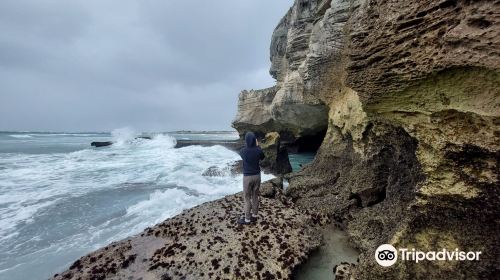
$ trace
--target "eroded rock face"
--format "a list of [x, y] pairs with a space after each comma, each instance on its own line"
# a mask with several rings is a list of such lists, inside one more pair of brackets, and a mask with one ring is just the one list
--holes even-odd
[[[263, 134], [274, 131], [278, 131], [282, 134], [292, 135], [296, 138], [317, 133], [327, 128], [328, 108], [321, 96], [318, 86], [313, 77], [331, 74], [321, 71], [325, 69], [318, 59], [317, 54], [327, 52], [330, 45], [322, 44], [330, 34], [325, 34], [315, 28], [319, 13], [324, 13], [329, 5], [326, 1], [303, 1], [302, 5], [294, 5], [280, 22], [276, 28], [273, 34], [270, 50], [272, 66], [270, 72], [273, 77], [277, 79], [277, 84], [274, 88], [258, 91], [243, 91], [239, 97], [238, 113], [232, 125], [242, 134], [247, 130], [258, 131]], [[309, 40], [318, 40], [315, 49], [317, 53], [313, 54], [309, 52]], [[262, 122], [262, 118], [266, 120], [266, 125], [255, 127], [256, 122]], [[272, 89], [273, 93], [268, 92]]]
[[286, 174], [292, 171], [291, 165], [289, 161], [288, 154], [286, 147], [281, 145], [280, 137], [279, 133], [275, 132], [271, 132], [266, 134], [266, 136], [260, 146], [262, 148], [265, 158], [259, 163], [264, 170], [264, 171], [278, 175]]
[[54, 276], [54, 279], [290, 279], [293, 268], [304, 260], [309, 252], [319, 245], [319, 238], [315, 232], [316, 220], [313, 216], [294, 210], [276, 199], [261, 198], [261, 207], [260, 216], [255, 225], [240, 227], [236, 222], [243, 212], [243, 199], [241, 194], [233, 195], [189, 209], [174, 217], [146, 230], [140, 234], [112, 244], [79, 259], [66, 271]]
[[[274, 131], [293, 131], [294, 135], [304, 135], [309, 133], [306, 129], [294, 127], [289, 119], [305, 115], [310, 105], [323, 104], [328, 107], [327, 133], [314, 162], [299, 172], [287, 175], [290, 185], [286, 193], [301, 208], [328, 214], [343, 224], [362, 254], [353, 274], [356, 279], [432, 279], [437, 278], [472, 279], [491, 279], [499, 268], [495, 253], [500, 243], [498, 224], [493, 222], [500, 218], [499, 186], [500, 131], [500, 3], [492, 1], [463, 1], [447, 0], [401, 1], [335, 0], [331, 1], [297, 0], [276, 28], [271, 45], [271, 75], [277, 79], [276, 93], [268, 106]], [[397, 247], [413, 247], [424, 251], [442, 248], [483, 251], [481, 263], [462, 262], [432, 263], [422, 265], [409, 262], [399, 262], [388, 271], [374, 262], [373, 251], [382, 243], [391, 243]], [[294, 115], [289, 106], [292, 102], [304, 105], [304, 113]], [[312, 128], [324, 125], [320, 117], [306, 120]]]
[[277, 87], [273, 87], [265, 89], [259, 90], [242, 91], [239, 96], [237, 116], [235, 118], [232, 124], [242, 137], [247, 131], [252, 131], [260, 135], [264, 135], [268, 132], [275, 131], [276, 124], [271, 114], [271, 107], [272, 101], [276, 95]]

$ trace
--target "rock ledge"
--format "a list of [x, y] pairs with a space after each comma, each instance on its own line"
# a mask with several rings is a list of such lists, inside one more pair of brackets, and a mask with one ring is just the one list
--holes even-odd
[[153, 227], [145, 229], [142, 233], [124, 240], [113, 243], [81, 258], [71, 265], [68, 270], [55, 275], [53, 279], [261, 279], [290, 279], [294, 268], [305, 260], [309, 252], [319, 245], [319, 238], [315, 225], [318, 219], [295, 210], [276, 199], [261, 198], [261, 208], [259, 219], [256, 224], [243, 227], [236, 224], [236, 219], [242, 214], [243, 204], [241, 193], [205, 203], [185, 211]]

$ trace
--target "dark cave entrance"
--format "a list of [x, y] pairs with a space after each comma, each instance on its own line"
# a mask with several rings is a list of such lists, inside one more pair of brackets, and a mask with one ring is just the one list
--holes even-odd
[[293, 171], [299, 171], [304, 165], [309, 163], [313, 161], [315, 157], [317, 152], [323, 141], [326, 134], [326, 130], [323, 130], [314, 134], [301, 137], [297, 139], [293, 139], [293, 138], [283, 142], [287, 149], [290, 163]]
[[287, 135], [282, 136], [284, 140], [283, 143], [286, 146], [289, 153], [316, 153], [323, 141], [326, 134], [326, 129], [313, 134], [297, 138], [291, 137], [287, 137]]

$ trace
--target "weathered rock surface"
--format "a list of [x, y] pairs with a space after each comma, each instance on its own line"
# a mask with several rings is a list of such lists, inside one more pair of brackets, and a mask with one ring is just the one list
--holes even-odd
[[[499, 228], [500, 208], [499, 191], [500, 125], [500, 1], [484, 1], [426, 0], [422, 1], [314, 0], [297, 0], [275, 29], [271, 45], [271, 75], [278, 80], [271, 101], [266, 100], [266, 117], [273, 126], [251, 127], [256, 131], [287, 133], [300, 137], [327, 126], [327, 132], [314, 162], [299, 172], [285, 176], [291, 184], [285, 193], [301, 208], [328, 214], [343, 224], [355, 245], [362, 250], [360, 261], [352, 273], [356, 279], [492, 279], [500, 269], [497, 253], [500, 242]], [[378, 245], [391, 242], [395, 247], [413, 247], [424, 251], [442, 248], [483, 251], [481, 262], [456, 262], [417, 264], [410, 262], [399, 262], [387, 270], [374, 262], [373, 253]], [[248, 104], [238, 115], [247, 115], [248, 120], [260, 113], [261, 103]], [[234, 123], [240, 132], [250, 127], [240, 116]], [[328, 107], [328, 116], [319, 117], [318, 108]], [[245, 103], [246, 94], [241, 93], [239, 103]], [[303, 120], [307, 125], [296, 125]]]
[[278, 175], [289, 173], [293, 170], [289, 161], [288, 154], [286, 147], [281, 145], [280, 137], [279, 133], [275, 132], [271, 132], [266, 134], [264, 140], [260, 145], [264, 153], [265, 157], [260, 164], [263, 169], [268, 172]]
[[270, 50], [272, 66], [270, 72], [273, 77], [277, 79], [277, 86], [268, 89], [253, 91], [242, 91], [239, 96], [238, 113], [233, 123], [233, 127], [241, 134], [248, 130], [260, 132], [261, 134], [276, 131], [283, 135], [290, 135], [296, 138], [314, 134], [327, 129], [328, 111], [328, 106], [313, 92], [309, 90], [309, 86], [304, 82], [305, 68], [309, 67], [306, 58], [310, 35], [317, 16], [314, 12], [309, 12], [310, 7], [313, 11], [318, 7], [316, 1], [304, 1], [305, 6], [315, 5], [304, 9], [302, 5], [294, 5], [280, 22], [274, 31]]
[[238, 107], [238, 112], [232, 125], [239, 133], [240, 135], [244, 135], [247, 131], [251, 131], [255, 132], [259, 135], [263, 135], [269, 132], [278, 131], [283, 134], [292, 136], [296, 138], [309, 135], [313, 135], [326, 129], [327, 125], [328, 108], [319, 100], [312, 96], [303, 96], [299, 98], [294, 98], [295, 86], [292, 81], [286, 84], [288, 88], [280, 88], [276, 87], [260, 90], [242, 91], [239, 96]]
[[268, 132], [275, 131], [276, 124], [271, 115], [271, 105], [277, 91], [277, 87], [273, 87], [265, 89], [245, 91], [244, 89], [239, 96], [237, 115], [232, 125], [242, 136], [248, 131], [252, 131], [259, 135], [264, 135]]
[[261, 279], [290, 279], [293, 268], [304, 260], [309, 252], [319, 245], [319, 239], [315, 230], [317, 218], [295, 210], [274, 199], [261, 198], [261, 214], [256, 224], [244, 227], [237, 225], [236, 220], [242, 213], [243, 201], [241, 194], [236, 194], [192, 208], [153, 227], [147, 229], [140, 234], [112, 244], [79, 259], [66, 271], [54, 276], [54, 279]]
[[283, 182], [282, 178], [278, 177], [273, 179], [263, 182], [260, 187], [260, 195], [264, 197], [270, 198], [274, 198], [278, 195], [284, 194], [283, 193]]
[[355, 268], [355, 265], [351, 263], [343, 262], [342, 263], [334, 267], [334, 270], [335, 280], [354, 280], [353, 272]]

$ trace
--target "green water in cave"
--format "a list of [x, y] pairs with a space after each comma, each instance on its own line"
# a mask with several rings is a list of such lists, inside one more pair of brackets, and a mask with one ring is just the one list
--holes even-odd
[[316, 154], [317, 153], [311, 152], [305, 152], [303, 153], [290, 153], [289, 156], [289, 160], [293, 171], [299, 171], [302, 167], [304, 165], [309, 163], [313, 161]]
[[332, 225], [328, 225], [322, 230], [323, 241], [319, 248], [312, 252], [307, 260], [301, 265], [297, 269], [294, 274], [294, 280], [326, 280], [330, 280], [334, 279], [334, 273], [333, 268], [342, 262], [356, 263], [359, 255], [358, 251], [349, 245], [348, 241], [348, 237], [345, 232]]

